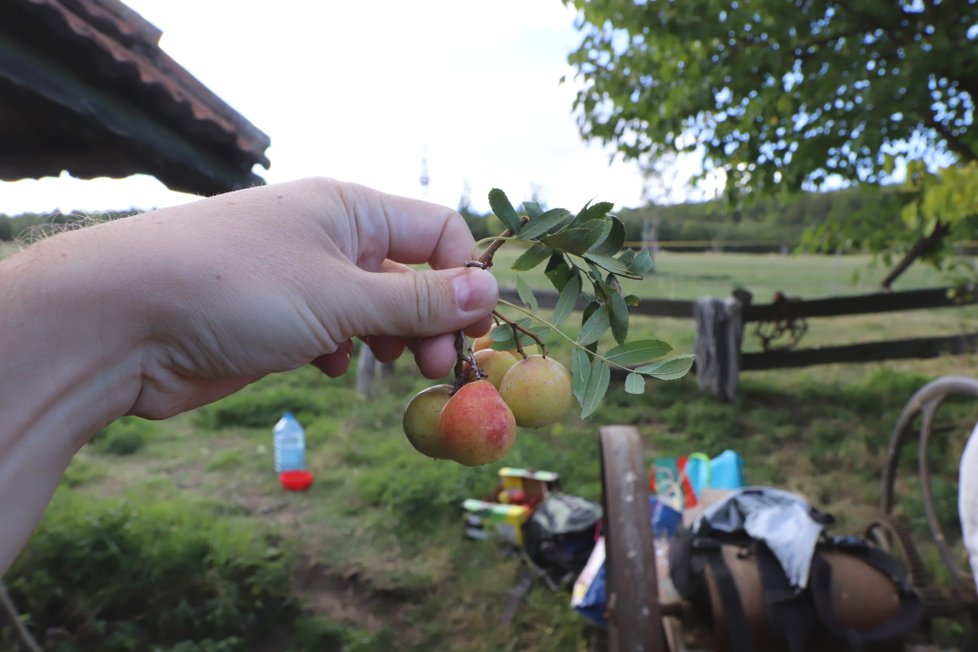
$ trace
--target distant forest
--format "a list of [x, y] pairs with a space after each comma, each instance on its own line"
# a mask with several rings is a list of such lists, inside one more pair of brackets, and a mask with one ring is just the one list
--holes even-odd
[[[880, 249], [872, 243], [894, 237], [894, 225], [899, 225], [903, 198], [898, 187], [880, 188], [876, 186], [769, 198], [735, 209], [723, 200], [671, 205], [654, 205], [618, 211], [618, 217], [626, 224], [626, 241], [640, 241], [650, 233], [648, 225], [654, 225], [655, 236], [663, 248], [682, 251], [727, 250], [750, 252], [798, 250], [844, 253]], [[0, 240], [32, 240], [31, 230], [46, 229], [53, 225], [95, 220], [101, 221], [131, 215], [136, 211], [125, 212], [25, 214], [13, 217], [0, 214]], [[502, 232], [502, 225], [493, 217], [473, 212], [464, 204], [458, 207], [478, 240]], [[976, 218], [956, 226], [950, 237], [951, 241], [973, 239], [978, 227]], [[581, 207], [564, 206], [575, 211]]]
[[[794, 250], [804, 243], [806, 249], [816, 251], [855, 251], [863, 248], [866, 239], [879, 236], [900, 219], [902, 199], [898, 188], [867, 187], [769, 198], [735, 209], [723, 200], [671, 205], [652, 205], [639, 208], [621, 210], [617, 214], [626, 225], [626, 241], [642, 241], [645, 224], [654, 224], [655, 236], [662, 246], [672, 250], [700, 251], [706, 249], [722, 249], [742, 251], [765, 251]], [[502, 229], [496, 221], [466, 210], [464, 206], [459, 208], [477, 237], [489, 237]], [[833, 238], [831, 229], [818, 227], [854, 222], [864, 226], [865, 237], [853, 239], [851, 232], [845, 242]], [[564, 206], [571, 210], [579, 207]]]

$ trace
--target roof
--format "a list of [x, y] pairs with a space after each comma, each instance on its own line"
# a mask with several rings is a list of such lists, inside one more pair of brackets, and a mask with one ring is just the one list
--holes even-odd
[[270, 167], [265, 153], [271, 139], [241, 116], [159, 48], [160, 31], [118, 0], [4, 0], [4, 16], [0, 24], [0, 180], [56, 176], [65, 170], [77, 178], [122, 177], [140, 173], [152, 175], [173, 190], [209, 195], [264, 183], [252, 170], [256, 164]]

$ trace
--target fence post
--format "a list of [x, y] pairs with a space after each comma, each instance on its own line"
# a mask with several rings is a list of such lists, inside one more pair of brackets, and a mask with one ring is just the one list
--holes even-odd
[[695, 302], [693, 310], [696, 327], [695, 355], [698, 384], [701, 391], [708, 391], [726, 401], [732, 401], [736, 396], [738, 383], [743, 327], [741, 304], [736, 298], [719, 299], [712, 297], [704, 297]]
[[[371, 349], [364, 343], [360, 348], [357, 367], [356, 386], [357, 393], [366, 397], [372, 395], [374, 383], [377, 376], [377, 368], [378, 362], [374, 356]], [[380, 377], [385, 378], [393, 375], [394, 366], [393, 363], [384, 363], [380, 365]]]

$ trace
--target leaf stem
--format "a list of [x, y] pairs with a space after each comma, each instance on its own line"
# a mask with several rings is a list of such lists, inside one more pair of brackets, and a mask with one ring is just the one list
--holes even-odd
[[[630, 373], [639, 373], [635, 369], [622, 365], [584, 347], [562, 331], [555, 325], [534, 313], [517, 304], [512, 303], [503, 299], [499, 299], [499, 303], [516, 310], [532, 318], [549, 327], [574, 346], [586, 351], [590, 355], [600, 360], [606, 364], [612, 366]], [[509, 319], [506, 323], [512, 323]]]

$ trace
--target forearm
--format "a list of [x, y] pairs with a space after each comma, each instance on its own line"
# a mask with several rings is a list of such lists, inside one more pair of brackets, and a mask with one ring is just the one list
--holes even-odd
[[42, 242], [0, 263], [0, 524], [0, 574], [7, 568], [33, 529], [75, 451], [110, 421], [126, 413], [139, 391], [140, 352], [131, 331], [136, 326], [121, 301], [125, 279], [107, 277], [105, 263], [121, 252], [99, 250], [89, 235], [78, 232]]

